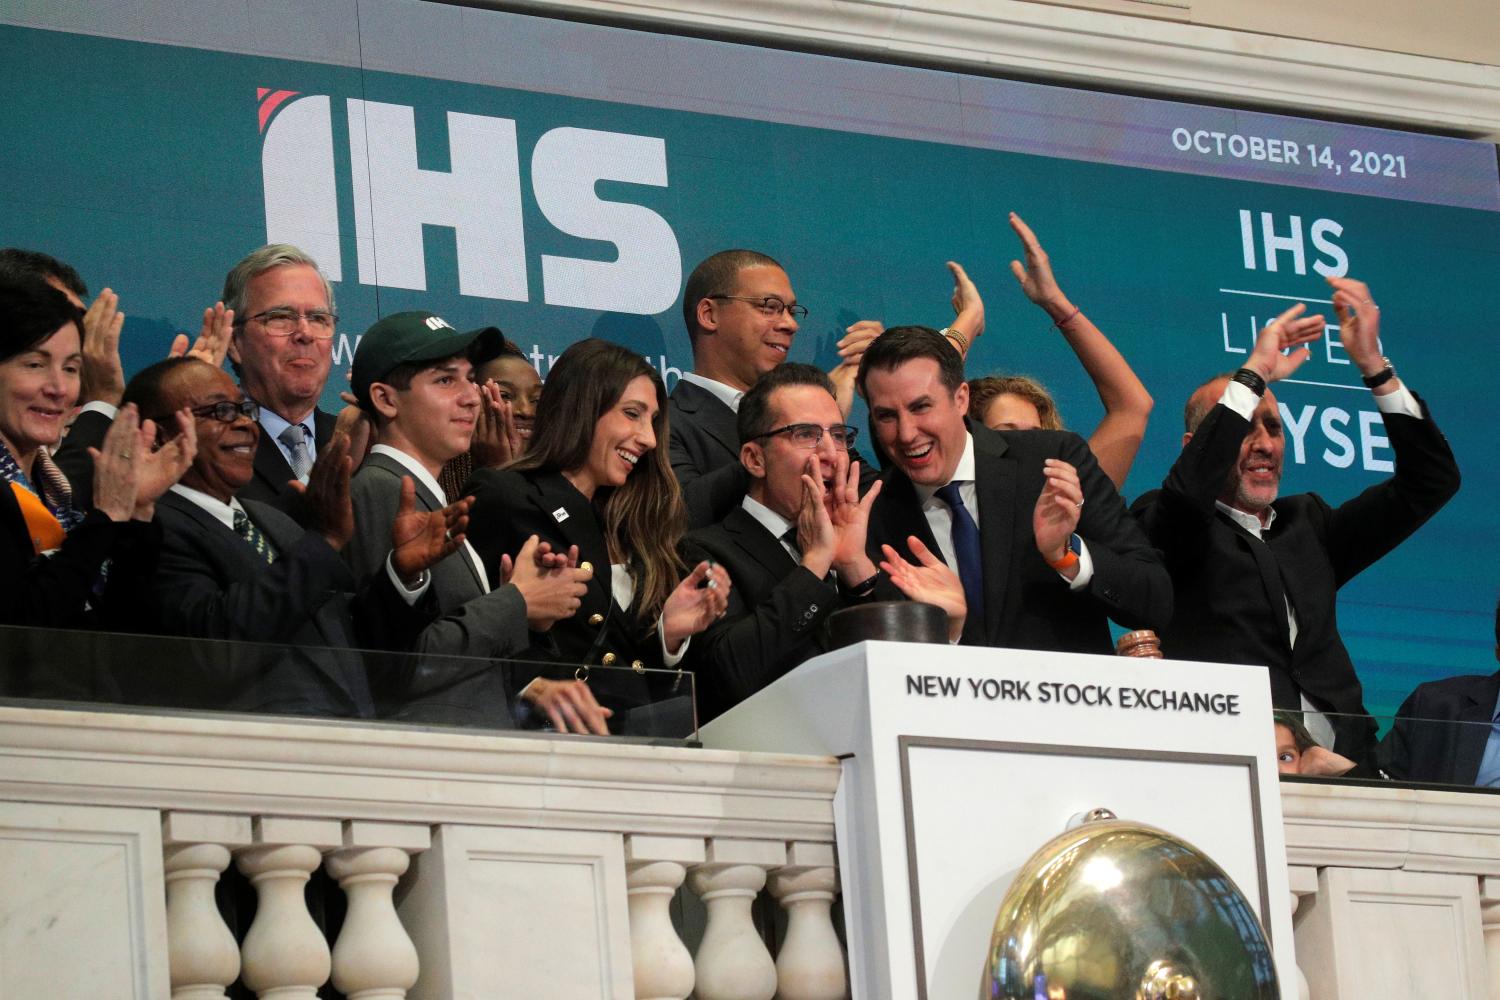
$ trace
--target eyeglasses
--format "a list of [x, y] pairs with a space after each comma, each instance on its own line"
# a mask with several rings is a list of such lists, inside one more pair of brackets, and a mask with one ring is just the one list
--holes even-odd
[[808, 316], [808, 308], [797, 303], [789, 304], [774, 296], [750, 296], [715, 294], [706, 297], [713, 299], [742, 301], [752, 305], [767, 317], [779, 317], [784, 312], [789, 313], [796, 320], [801, 321]]
[[796, 447], [807, 450], [817, 449], [825, 433], [832, 439], [835, 445], [846, 449], [852, 446], [858, 434], [858, 428], [848, 425], [838, 424], [827, 427], [812, 423], [793, 423], [755, 436], [754, 440], [785, 434]]
[[[337, 314], [327, 310], [311, 310], [304, 312], [290, 308], [273, 308], [246, 318], [244, 322], [255, 321], [261, 322], [270, 336], [290, 336], [297, 331], [300, 321], [306, 320], [311, 335], [316, 339], [332, 339], [338, 318]], [[243, 325], [238, 320], [235, 325]]]
[[241, 414], [253, 421], [257, 421], [262, 407], [251, 398], [237, 402], [226, 400], [193, 408], [189, 412], [195, 417], [207, 419], [211, 418], [227, 424], [233, 423]]

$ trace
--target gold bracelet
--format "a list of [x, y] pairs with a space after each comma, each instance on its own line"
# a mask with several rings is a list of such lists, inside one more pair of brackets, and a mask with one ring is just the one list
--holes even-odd
[[966, 355], [969, 345], [969, 341], [962, 333], [951, 327], [946, 327], [939, 331], [940, 335], [950, 340], [961, 355]]

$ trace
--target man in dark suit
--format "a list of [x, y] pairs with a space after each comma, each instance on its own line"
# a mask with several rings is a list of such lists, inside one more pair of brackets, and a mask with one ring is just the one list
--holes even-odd
[[872, 430], [892, 465], [870, 516], [869, 539], [872, 551], [883, 542], [901, 550], [912, 535], [959, 572], [969, 609], [961, 641], [966, 644], [1098, 653], [1112, 652], [1108, 617], [1128, 628], [1160, 629], [1171, 616], [1172, 590], [1165, 569], [1081, 438], [1069, 432], [1035, 431], [995, 432], [966, 420], [968, 392], [958, 351], [934, 329], [912, 326], [888, 330], [865, 351], [857, 379], [869, 406]]
[[[1399, 544], [1444, 505], [1460, 485], [1452, 452], [1421, 401], [1399, 381], [1379, 347], [1379, 312], [1363, 282], [1331, 277], [1343, 348], [1372, 392], [1396, 457], [1395, 475], [1335, 508], [1313, 493], [1278, 498], [1284, 447], [1279, 409], [1266, 384], [1288, 377], [1309, 356], [1305, 348], [1288, 356], [1281, 352], [1323, 336], [1325, 321], [1294, 306], [1262, 330], [1244, 368], [1200, 386], [1187, 405], [1183, 451], [1160, 489], [1141, 497], [1133, 508], [1151, 540], [1163, 550], [1177, 593], [1177, 613], [1161, 634], [1163, 650], [1173, 658], [1268, 665], [1274, 705], [1303, 712], [1307, 727], [1320, 743], [1355, 761], [1366, 761], [1376, 729], [1372, 720], [1349, 717], [1365, 713], [1360, 682], [1337, 629], [1337, 588]], [[1343, 713], [1333, 721], [1322, 713]]]
[[[799, 664], [829, 648], [825, 625], [830, 615], [852, 602], [872, 599], [899, 600], [904, 596], [876, 567], [864, 548], [869, 511], [879, 494], [878, 482], [860, 499], [857, 469], [851, 470], [848, 454], [857, 429], [844, 424], [828, 375], [809, 365], [788, 362], [761, 376], [743, 398], [738, 414], [741, 462], [750, 480], [747, 495], [720, 523], [690, 532], [683, 544], [690, 565], [709, 558], [726, 567], [733, 585], [726, 615], [694, 641], [688, 656], [696, 677], [701, 717], [712, 718], [748, 697]], [[963, 591], [954, 573], [943, 567], [937, 573], [946, 578], [953, 637], [957, 638], [963, 623]]]
[[234, 266], [226, 275], [222, 298], [227, 310], [234, 311], [233, 334], [227, 354], [247, 396], [260, 404], [260, 438], [254, 458], [252, 479], [242, 491], [244, 497], [264, 502], [305, 523], [309, 515], [290, 482], [307, 483], [312, 465], [333, 434], [337, 417], [317, 407], [329, 375], [337, 316], [332, 288], [311, 257], [289, 244], [274, 244], [257, 248]]
[[150, 609], [144, 628], [163, 635], [277, 645], [267, 650], [244, 645], [193, 644], [185, 656], [161, 656], [157, 668], [131, 679], [143, 700], [165, 700], [190, 707], [370, 718], [374, 709], [366, 663], [354, 650], [412, 631], [411, 605], [426, 588], [427, 567], [452, 548], [443, 542], [447, 515], [401, 512], [400, 545], [387, 551], [385, 570], [360, 586], [338, 553], [355, 530], [348, 494], [348, 441], [333, 440], [311, 475], [305, 496], [314, 527], [305, 531], [271, 506], [238, 497], [253, 476], [252, 461], [259, 432], [255, 408], [227, 373], [197, 359], [178, 358], [150, 366], [132, 380], [123, 397], [163, 425], [184, 408], [195, 418], [197, 456], [178, 484], [157, 503], [156, 516], [163, 538], [158, 568], [145, 601]]
[[[1390, 730], [1381, 742], [1379, 757], [1382, 768], [1392, 779], [1500, 788], [1500, 671], [1486, 675], [1457, 676], [1420, 684], [1403, 703]], [[1495, 615], [1495, 658], [1500, 662], [1500, 602]]]
[[[414, 483], [416, 505], [425, 512], [443, 510], [443, 493], [437, 478], [445, 463], [469, 450], [484, 400], [465, 351], [487, 330], [459, 333], [434, 313], [401, 312], [381, 319], [362, 337], [353, 362], [352, 391], [375, 420], [378, 442], [353, 479], [351, 490], [357, 528], [345, 555], [360, 579], [380, 571], [405, 482]], [[530, 630], [544, 631], [558, 618], [572, 615], [585, 588], [583, 571], [536, 557], [536, 541], [519, 551], [509, 581], [501, 579], [501, 562], [486, 567], [466, 540], [460, 540], [456, 551], [433, 567], [431, 588], [422, 607], [428, 617], [409, 647], [419, 654], [398, 714], [407, 718], [505, 728], [511, 725], [505, 676], [497, 666], [453, 659], [457, 657], [490, 659], [518, 654], [529, 646]]]
[[[751, 250], [737, 249], [718, 252], [700, 263], [689, 276], [684, 290], [683, 317], [693, 348], [694, 368], [681, 376], [669, 397], [669, 451], [673, 470], [683, 488], [690, 527], [702, 527], [720, 521], [738, 505], [750, 483], [739, 460], [740, 446], [735, 416], [741, 397], [760, 376], [785, 361], [807, 308], [797, 303], [786, 271], [770, 256]], [[863, 351], [884, 329], [878, 321], [861, 320], [848, 327], [838, 345], [840, 363], [830, 374], [839, 407], [846, 422], [854, 401], [854, 378]], [[983, 332], [983, 302], [960, 266], [950, 263], [955, 283], [954, 304], [959, 313], [948, 333], [966, 345]], [[861, 460], [865, 489], [879, 472]], [[850, 461], [860, 461], [858, 453], [851, 453]]]

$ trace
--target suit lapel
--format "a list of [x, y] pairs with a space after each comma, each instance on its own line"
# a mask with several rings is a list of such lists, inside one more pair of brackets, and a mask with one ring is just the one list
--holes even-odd
[[548, 521], [554, 524], [568, 546], [577, 545], [579, 549], [579, 561], [592, 563], [594, 571], [588, 585], [595, 599], [607, 607], [612, 604], [611, 572], [608, 550], [598, 515], [589, 501], [571, 485], [561, 473], [541, 473], [532, 481], [536, 491], [532, 499]]
[[336, 415], [324, 411], [319, 408], [313, 414], [315, 449], [321, 449], [326, 446], [330, 439], [337, 421]]
[[721, 444], [730, 456], [738, 456], [740, 447], [738, 441], [737, 418], [735, 412], [710, 392], [690, 382], [680, 381], [673, 392], [679, 395], [679, 407], [693, 416], [693, 423]]
[[253, 468], [256, 476], [263, 480], [276, 494], [287, 491], [287, 483], [296, 477], [277, 444], [261, 427], [259, 441], [253, 462]]
[[160, 498], [159, 503], [171, 508], [192, 520], [204, 535], [205, 540], [212, 540], [236, 562], [252, 565], [265, 562], [260, 555], [231, 528], [197, 504], [180, 495], [169, 491]]
[[[440, 498], [436, 497], [420, 478], [414, 475], [397, 460], [388, 455], [373, 452], [365, 459], [365, 464], [386, 471], [396, 478], [398, 486], [402, 477], [410, 477], [414, 481], [416, 508], [429, 512], [440, 510], [446, 505]], [[477, 554], [466, 542], [460, 551], [463, 563], [469, 571], [477, 590], [481, 593], [487, 593], [487, 589], [496, 589], [502, 582], [498, 579], [489, 579], [487, 570], [482, 577]]]
[[724, 528], [741, 548], [763, 567], [773, 580], [780, 581], [798, 565], [779, 540], [771, 535], [769, 530], [741, 507], [736, 509], [724, 520]]
[[1485, 678], [1465, 693], [1465, 704], [1460, 708], [1452, 778], [1455, 783], [1472, 785], [1476, 781], [1491, 730], [1492, 715], [1500, 689], [1500, 672]]
[[[978, 502], [986, 606], [982, 616], [970, 615], [969, 622], [982, 618], [985, 642], [994, 642], [1001, 627], [1014, 551], [1018, 468], [1016, 461], [1007, 455], [1008, 446], [1004, 439], [981, 428], [971, 428], [975, 449], [975, 486]], [[965, 633], [970, 632], [966, 621]]]

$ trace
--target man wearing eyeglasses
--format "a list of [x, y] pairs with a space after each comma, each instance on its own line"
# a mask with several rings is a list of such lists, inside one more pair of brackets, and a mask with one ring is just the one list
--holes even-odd
[[[749, 485], [740, 462], [740, 445], [735, 416], [741, 398], [760, 377], [785, 361], [808, 308], [797, 302], [786, 272], [773, 258], [753, 250], [737, 249], [718, 252], [701, 262], [689, 276], [684, 290], [683, 317], [693, 347], [694, 369], [682, 375], [669, 396], [669, 446], [672, 465], [683, 490], [691, 528], [717, 523], [736, 507]], [[885, 329], [877, 320], [861, 320], [847, 327], [837, 345], [840, 361], [830, 374], [834, 397], [846, 422], [853, 406], [855, 376], [862, 353]], [[955, 321], [945, 332], [966, 346], [984, 330], [984, 304], [961, 266], [949, 262], [954, 281]], [[879, 472], [853, 451], [848, 460], [861, 462], [862, 489], [867, 489]]]
[[152, 365], [132, 378], [123, 399], [165, 427], [184, 408], [194, 417], [198, 450], [190, 468], [157, 504], [156, 519], [163, 531], [159, 565], [144, 603], [149, 609], [145, 628], [160, 635], [278, 644], [269, 649], [205, 647], [187, 663], [161, 664], [150, 677], [133, 678], [179, 705], [343, 717], [371, 717], [375, 710], [366, 664], [354, 650], [405, 643], [426, 621], [412, 606], [428, 588], [430, 568], [453, 550], [444, 533], [457, 528], [462, 508], [419, 513], [408, 494], [389, 530], [384, 571], [358, 581], [339, 554], [354, 532], [347, 435], [330, 440], [304, 491], [310, 526], [306, 531], [280, 512], [245, 496], [260, 432], [259, 408], [223, 370], [195, 358], [175, 358]]
[[[711, 559], [724, 565], [733, 583], [726, 615], [695, 641], [689, 653], [703, 718], [712, 718], [750, 696], [802, 662], [829, 649], [824, 625], [831, 613], [859, 600], [901, 600], [904, 592], [881, 574], [865, 550], [868, 515], [881, 490], [878, 483], [860, 498], [857, 472], [848, 461], [858, 429], [844, 423], [829, 376], [811, 365], [788, 362], [761, 376], [743, 398], [737, 416], [741, 463], [750, 483], [741, 503], [718, 524], [690, 532], [683, 545], [689, 562]], [[908, 569], [919, 576], [920, 591], [906, 594], [949, 609], [952, 639], [961, 634], [965, 613], [962, 588], [957, 576], [934, 558]]]
[[254, 474], [241, 495], [272, 505], [302, 521], [307, 517], [290, 482], [306, 483], [318, 453], [332, 435], [337, 417], [317, 407], [331, 368], [332, 343], [337, 320], [332, 289], [311, 257], [288, 244], [272, 244], [253, 251], [227, 272], [222, 299], [236, 317], [228, 356], [247, 396], [259, 404], [261, 435], [254, 458]]

